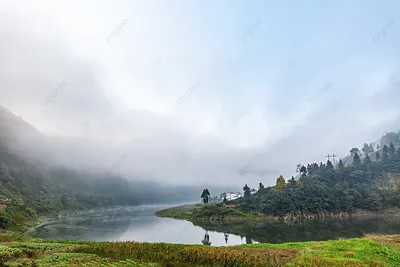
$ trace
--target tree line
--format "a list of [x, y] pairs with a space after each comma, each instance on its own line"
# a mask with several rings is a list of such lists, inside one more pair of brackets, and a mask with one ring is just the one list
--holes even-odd
[[234, 202], [240, 203], [241, 208], [247, 211], [256, 211], [264, 213], [265, 215], [280, 216], [291, 214], [298, 217], [303, 217], [312, 214], [348, 212], [353, 213], [357, 211], [377, 211], [388, 208], [400, 207], [400, 193], [399, 189], [400, 179], [400, 138], [398, 133], [388, 133], [383, 137], [375, 150], [371, 144], [364, 144], [362, 149], [363, 153], [357, 148], [350, 149], [351, 162], [346, 163], [341, 159], [335, 167], [329, 159], [326, 163], [314, 163], [298, 166], [299, 179], [293, 177], [287, 181], [282, 175], [277, 178], [275, 186], [264, 187], [263, 183], [259, 183], [259, 191], [251, 196], [249, 187], [245, 184], [244, 191], [244, 197]]

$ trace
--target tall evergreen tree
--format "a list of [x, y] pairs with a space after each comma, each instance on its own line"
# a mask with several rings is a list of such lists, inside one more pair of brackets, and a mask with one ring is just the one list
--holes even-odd
[[248, 199], [249, 197], [250, 199], [251, 193], [250, 189], [247, 185], [247, 184], [243, 187], [244, 193], [244, 198]]
[[367, 164], [371, 163], [371, 160], [368, 154], [367, 154], [364, 159], [364, 163]]
[[388, 152], [389, 158], [389, 160], [394, 161], [396, 157], [396, 149], [392, 142], [391, 141]]
[[334, 169], [334, 167], [331, 161], [329, 160], [328, 159], [326, 166], [327, 169], [332, 170]]
[[299, 162], [296, 166], [296, 173], [300, 173], [299, 174], [301, 173], [301, 169], [303, 165], [300, 163]]
[[304, 166], [303, 165], [300, 169], [300, 172], [302, 176], [305, 176], [307, 173], [307, 168]]
[[382, 161], [383, 163], [387, 163], [389, 159], [388, 153], [389, 151], [389, 147], [388, 149], [387, 145], [384, 145], [382, 149]]
[[356, 154], [360, 153], [359, 149], [357, 148], [352, 148], [350, 151], [351, 155], [354, 156]]
[[208, 189], [206, 189], [206, 193], [209, 197], [210, 195], [210, 193]]
[[313, 170], [313, 168], [312, 164], [308, 164], [307, 167], [307, 172], [311, 174]]
[[377, 151], [376, 154], [376, 160], [378, 163], [381, 159], [381, 157], [379, 151]]
[[399, 161], [400, 161], [400, 146], [399, 146], [396, 153], [396, 160]]
[[338, 167], [340, 171], [343, 171], [344, 169], [344, 164], [341, 158], [339, 161]]
[[355, 153], [353, 157], [353, 165], [357, 166], [361, 164], [361, 159], [358, 154], [359, 153]]
[[288, 187], [291, 188], [295, 188], [297, 183], [294, 177], [292, 176], [290, 180], [288, 182]]
[[203, 189], [203, 191], [201, 195], [201, 197], [203, 200], [204, 204], [207, 204], [209, 200], [210, 193], [209, 193], [208, 189]]
[[265, 189], [264, 188], [264, 186], [260, 181], [259, 186], [259, 190]]
[[363, 151], [365, 155], [369, 154], [369, 145], [366, 143], [364, 143], [362, 150]]

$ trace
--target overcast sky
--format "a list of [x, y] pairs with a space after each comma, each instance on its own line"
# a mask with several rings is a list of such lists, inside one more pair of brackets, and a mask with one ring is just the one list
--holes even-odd
[[386, 131], [400, 124], [399, 109], [400, 90], [399, 81], [400, 1], [271, 1], [150, 1], [15, 1], [1, 0], [0, 5], [0, 104], [23, 118], [46, 135], [85, 138], [87, 146], [74, 156], [81, 164], [109, 166], [128, 153], [121, 161], [121, 172], [127, 176], [177, 183], [243, 184], [247, 182], [254, 188], [260, 181], [269, 186], [281, 174], [288, 178], [295, 173], [296, 164], [325, 161], [327, 153], [346, 156], [351, 148], [376, 139]]

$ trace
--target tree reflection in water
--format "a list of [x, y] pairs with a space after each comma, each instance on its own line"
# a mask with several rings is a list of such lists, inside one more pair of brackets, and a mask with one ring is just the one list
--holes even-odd
[[328, 218], [321, 220], [285, 221], [272, 220], [270, 221], [253, 221], [249, 220], [245, 221], [229, 222], [194, 222], [194, 226], [199, 226], [206, 230], [216, 232], [239, 236], [241, 241], [247, 243], [254, 242], [279, 244], [280, 243], [291, 242], [314, 241], [333, 240], [341, 237], [350, 238], [362, 237], [367, 233], [390, 234], [400, 234], [400, 216], [393, 215], [389, 216], [383, 216], [377, 215], [375, 216], [368, 216], [349, 219], [342, 219]]
[[204, 240], [202, 240], [202, 243], [205, 245], [211, 245], [211, 243], [209, 239], [209, 235], [207, 230], [206, 230], [204, 238]]
[[245, 237], [246, 243], [247, 244], [252, 244], [253, 243], [251, 238], [247, 236]]

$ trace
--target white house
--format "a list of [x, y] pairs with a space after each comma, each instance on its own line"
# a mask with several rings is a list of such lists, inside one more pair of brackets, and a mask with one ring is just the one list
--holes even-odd
[[234, 192], [227, 192], [226, 195], [226, 199], [228, 200], [232, 200], [242, 197], [242, 194], [237, 192], [236, 193]]

